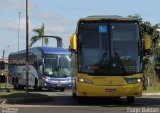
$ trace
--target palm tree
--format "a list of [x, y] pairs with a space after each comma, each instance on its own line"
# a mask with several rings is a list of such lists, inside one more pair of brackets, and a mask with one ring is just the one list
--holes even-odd
[[32, 37], [31, 40], [30, 47], [39, 40], [43, 39], [42, 40], [42, 46], [44, 45], [43, 43], [45, 43], [45, 45], [49, 45], [48, 44], [48, 38], [44, 37], [43, 37], [45, 33], [44, 30], [44, 23], [43, 23], [41, 28], [35, 29], [32, 30], [38, 35]]

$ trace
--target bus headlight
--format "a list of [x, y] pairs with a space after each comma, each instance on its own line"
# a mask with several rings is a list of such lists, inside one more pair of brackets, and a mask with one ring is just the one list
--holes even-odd
[[139, 83], [143, 81], [141, 79], [137, 79], [138, 84]]
[[50, 80], [47, 78], [44, 80], [48, 82]]
[[68, 82], [69, 84], [71, 81], [71, 79], [69, 79]]
[[92, 84], [93, 84], [92, 80], [91, 80], [87, 78], [78, 78], [78, 81], [83, 83]]
[[43, 78], [44, 81], [48, 82], [50, 80], [47, 78]]
[[128, 84], [132, 84], [141, 83], [142, 81], [142, 79], [140, 78], [125, 78]]

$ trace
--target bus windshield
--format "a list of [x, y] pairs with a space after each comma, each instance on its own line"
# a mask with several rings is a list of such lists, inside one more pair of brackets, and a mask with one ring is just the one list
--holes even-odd
[[85, 73], [96, 75], [121, 75], [134, 73], [138, 73], [142, 71], [142, 67], [140, 55], [141, 49], [140, 51], [141, 46], [138, 23], [134, 22], [81, 22], [79, 26], [78, 34], [79, 42], [79, 49], [78, 53], [79, 59], [79, 67], [78, 67], [80, 72]]
[[70, 60], [71, 62], [69, 55], [67, 54], [45, 54], [44, 57], [44, 75], [47, 76], [54, 77], [58, 78], [69, 77], [71, 72], [70, 71]]

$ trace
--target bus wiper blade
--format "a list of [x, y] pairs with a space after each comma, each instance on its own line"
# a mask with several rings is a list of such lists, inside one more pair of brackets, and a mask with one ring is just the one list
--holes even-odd
[[56, 71], [58, 76], [67, 77], [67, 76], [62, 66], [58, 66], [52, 69], [55, 73]]

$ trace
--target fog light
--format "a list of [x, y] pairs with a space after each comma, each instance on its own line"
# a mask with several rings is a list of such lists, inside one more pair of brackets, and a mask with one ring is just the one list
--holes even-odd
[[93, 84], [92, 80], [91, 80], [87, 78], [78, 78], [78, 81], [84, 83]]
[[137, 82], [140, 83], [141, 81], [141, 79], [137, 79]]

